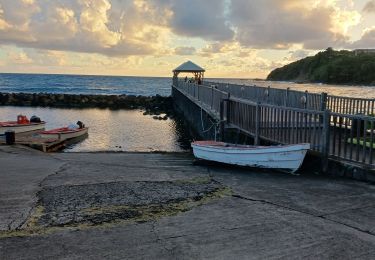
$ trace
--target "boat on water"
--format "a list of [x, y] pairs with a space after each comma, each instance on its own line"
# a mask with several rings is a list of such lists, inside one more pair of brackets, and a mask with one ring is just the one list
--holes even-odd
[[193, 150], [194, 156], [199, 159], [241, 166], [265, 168], [285, 170], [291, 171], [293, 173], [299, 169], [302, 164], [308, 149], [310, 149], [310, 144], [301, 144], [272, 146], [257, 146], [239, 145], [213, 141], [198, 141], [191, 144]]
[[80, 137], [88, 134], [88, 127], [77, 128], [64, 127], [45, 131], [39, 132], [39, 136], [43, 138], [47, 138], [61, 140], [66, 140]]
[[6, 131], [13, 131], [16, 133], [22, 133], [36, 131], [45, 129], [45, 126], [46, 122], [40, 120], [40, 118], [34, 116], [29, 120], [26, 116], [22, 115], [18, 115], [17, 117], [17, 121], [10, 121], [0, 122], [0, 135], [4, 135]]

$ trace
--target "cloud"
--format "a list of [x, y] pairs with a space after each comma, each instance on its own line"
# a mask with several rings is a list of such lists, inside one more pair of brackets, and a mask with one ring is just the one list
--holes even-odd
[[13, 44], [23, 47], [27, 47], [52, 50], [58, 50], [93, 53], [99, 53], [110, 56], [147, 55], [157, 52], [161, 42], [160, 38], [163, 34], [163, 28], [159, 28], [160, 23], [153, 23], [157, 18], [154, 10], [139, 6], [141, 1], [119, 0], [110, 2], [109, 0], [64, 0], [47, 2], [42, 0], [20, 0], [16, 1], [0, 0], [0, 44]]
[[[225, 16], [225, 0], [180, 0], [178, 1], [170, 1], [170, 8], [173, 14], [169, 23], [171, 30], [176, 34], [191, 37], [200, 37], [207, 40], [222, 41], [230, 40], [234, 37], [234, 32], [230, 27]], [[160, 2], [166, 2], [165, 0]]]
[[289, 52], [290, 54], [290, 60], [296, 60], [304, 58], [308, 56], [309, 54], [309, 52], [305, 50], [298, 50]]
[[[333, 45], [337, 45], [347, 40], [343, 31], [335, 31], [336, 27], [335, 19], [342, 18], [336, 14], [341, 11], [330, 4], [316, 4], [315, 1], [308, 0], [304, 1], [296, 0], [255, 0], [251, 1], [243, 0], [233, 0], [231, 7], [231, 21], [237, 32], [236, 38], [242, 45], [262, 49], [268, 48], [277, 49], [287, 49], [291, 47], [295, 44], [301, 44], [308, 49], [321, 49]], [[355, 15], [351, 13], [346, 13], [346, 18], [350, 15]]]
[[368, 1], [364, 7], [363, 10], [363, 12], [368, 13], [375, 13], [375, 0], [370, 0], [372, 1]]
[[11, 51], [7, 53], [7, 60], [11, 61], [11, 63], [16, 64], [24, 65], [25, 64], [32, 64], [33, 62], [33, 61], [24, 51], [20, 52]]
[[176, 49], [175, 47], [174, 54], [183, 56], [194, 55], [196, 51], [197, 50], [193, 47], [177, 47]]
[[365, 29], [362, 35], [361, 39], [351, 44], [349, 47], [354, 48], [374, 48], [375, 44], [375, 26], [370, 28]]

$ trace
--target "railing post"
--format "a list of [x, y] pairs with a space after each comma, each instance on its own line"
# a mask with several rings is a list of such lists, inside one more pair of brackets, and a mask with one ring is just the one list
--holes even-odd
[[[325, 111], [327, 108], [327, 93], [323, 92], [321, 94], [321, 98], [320, 111]], [[324, 118], [322, 117], [320, 117], [320, 123], [323, 123], [324, 122]]]
[[286, 90], [284, 106], [287, 107], [288, 106], [289, 94], [290, 89], [289, 86]]
[[199, 86], [195, 86], [195, 83], [194, 86], [197, 90], [197, 95], [198, 93], [197, 98], [198, 102], [200, 99], [200, 94], [199, 96], [200, 91]]
[[211, 110], [213, 108], [214, 96], [214, 85], [211, 85]]
[[229, 93], [227, 93], [227, 102], [226, 111], [227, 109], [226, 114], [226, 121], [228, 125], [230, 122], [230, 98], [231, 94]]
[[225, 100], [223, 99], [221, 99], [220, 102], [220, 137], [222, 142], [226, 141], [225, 140], [225, 130], [224, 113], [224, 104]]
[[322, 144], [321, 150], [323, 158], [322, 161], [323, 165], [322, 166], [322, 170], [325, 174], [328, 170], [328, 159], [329, 155], [330, 139], [330, 118], [331, 114], [330, 110], [325, 110], [323, 114], [323, 120], [322, 137], [321, 146]]
[[321, 102], [320, 106], [321, 105], [320, 109], [321, 111], [325, 111], [327, 108], [327, 102], [328, 94], [324, 92], [322, 93], [321, 94]]
[[259, 101], [256, 105], [256, 109], [255, 122], [255, 132], [254, 145], [259, 145], [260, 143], [259, 135], [260, 129], [260, 104]]

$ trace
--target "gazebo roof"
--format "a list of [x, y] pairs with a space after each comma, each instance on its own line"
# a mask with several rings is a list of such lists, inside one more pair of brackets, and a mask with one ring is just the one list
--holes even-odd
[[196, 64], [190, 61], [188, 61], [178, 66], [175, 70], [174, 68], [173, 72], [205, 72], [205, 69], [204, 69]]

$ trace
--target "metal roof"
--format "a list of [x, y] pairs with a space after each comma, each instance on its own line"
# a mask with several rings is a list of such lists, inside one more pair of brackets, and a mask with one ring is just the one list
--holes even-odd
[[175, 70], [174, 68], [173, 72], [205, 72], [205, 69], [204, 69], [196, 64], [190, 61], [188, 61], [178, 66]]

